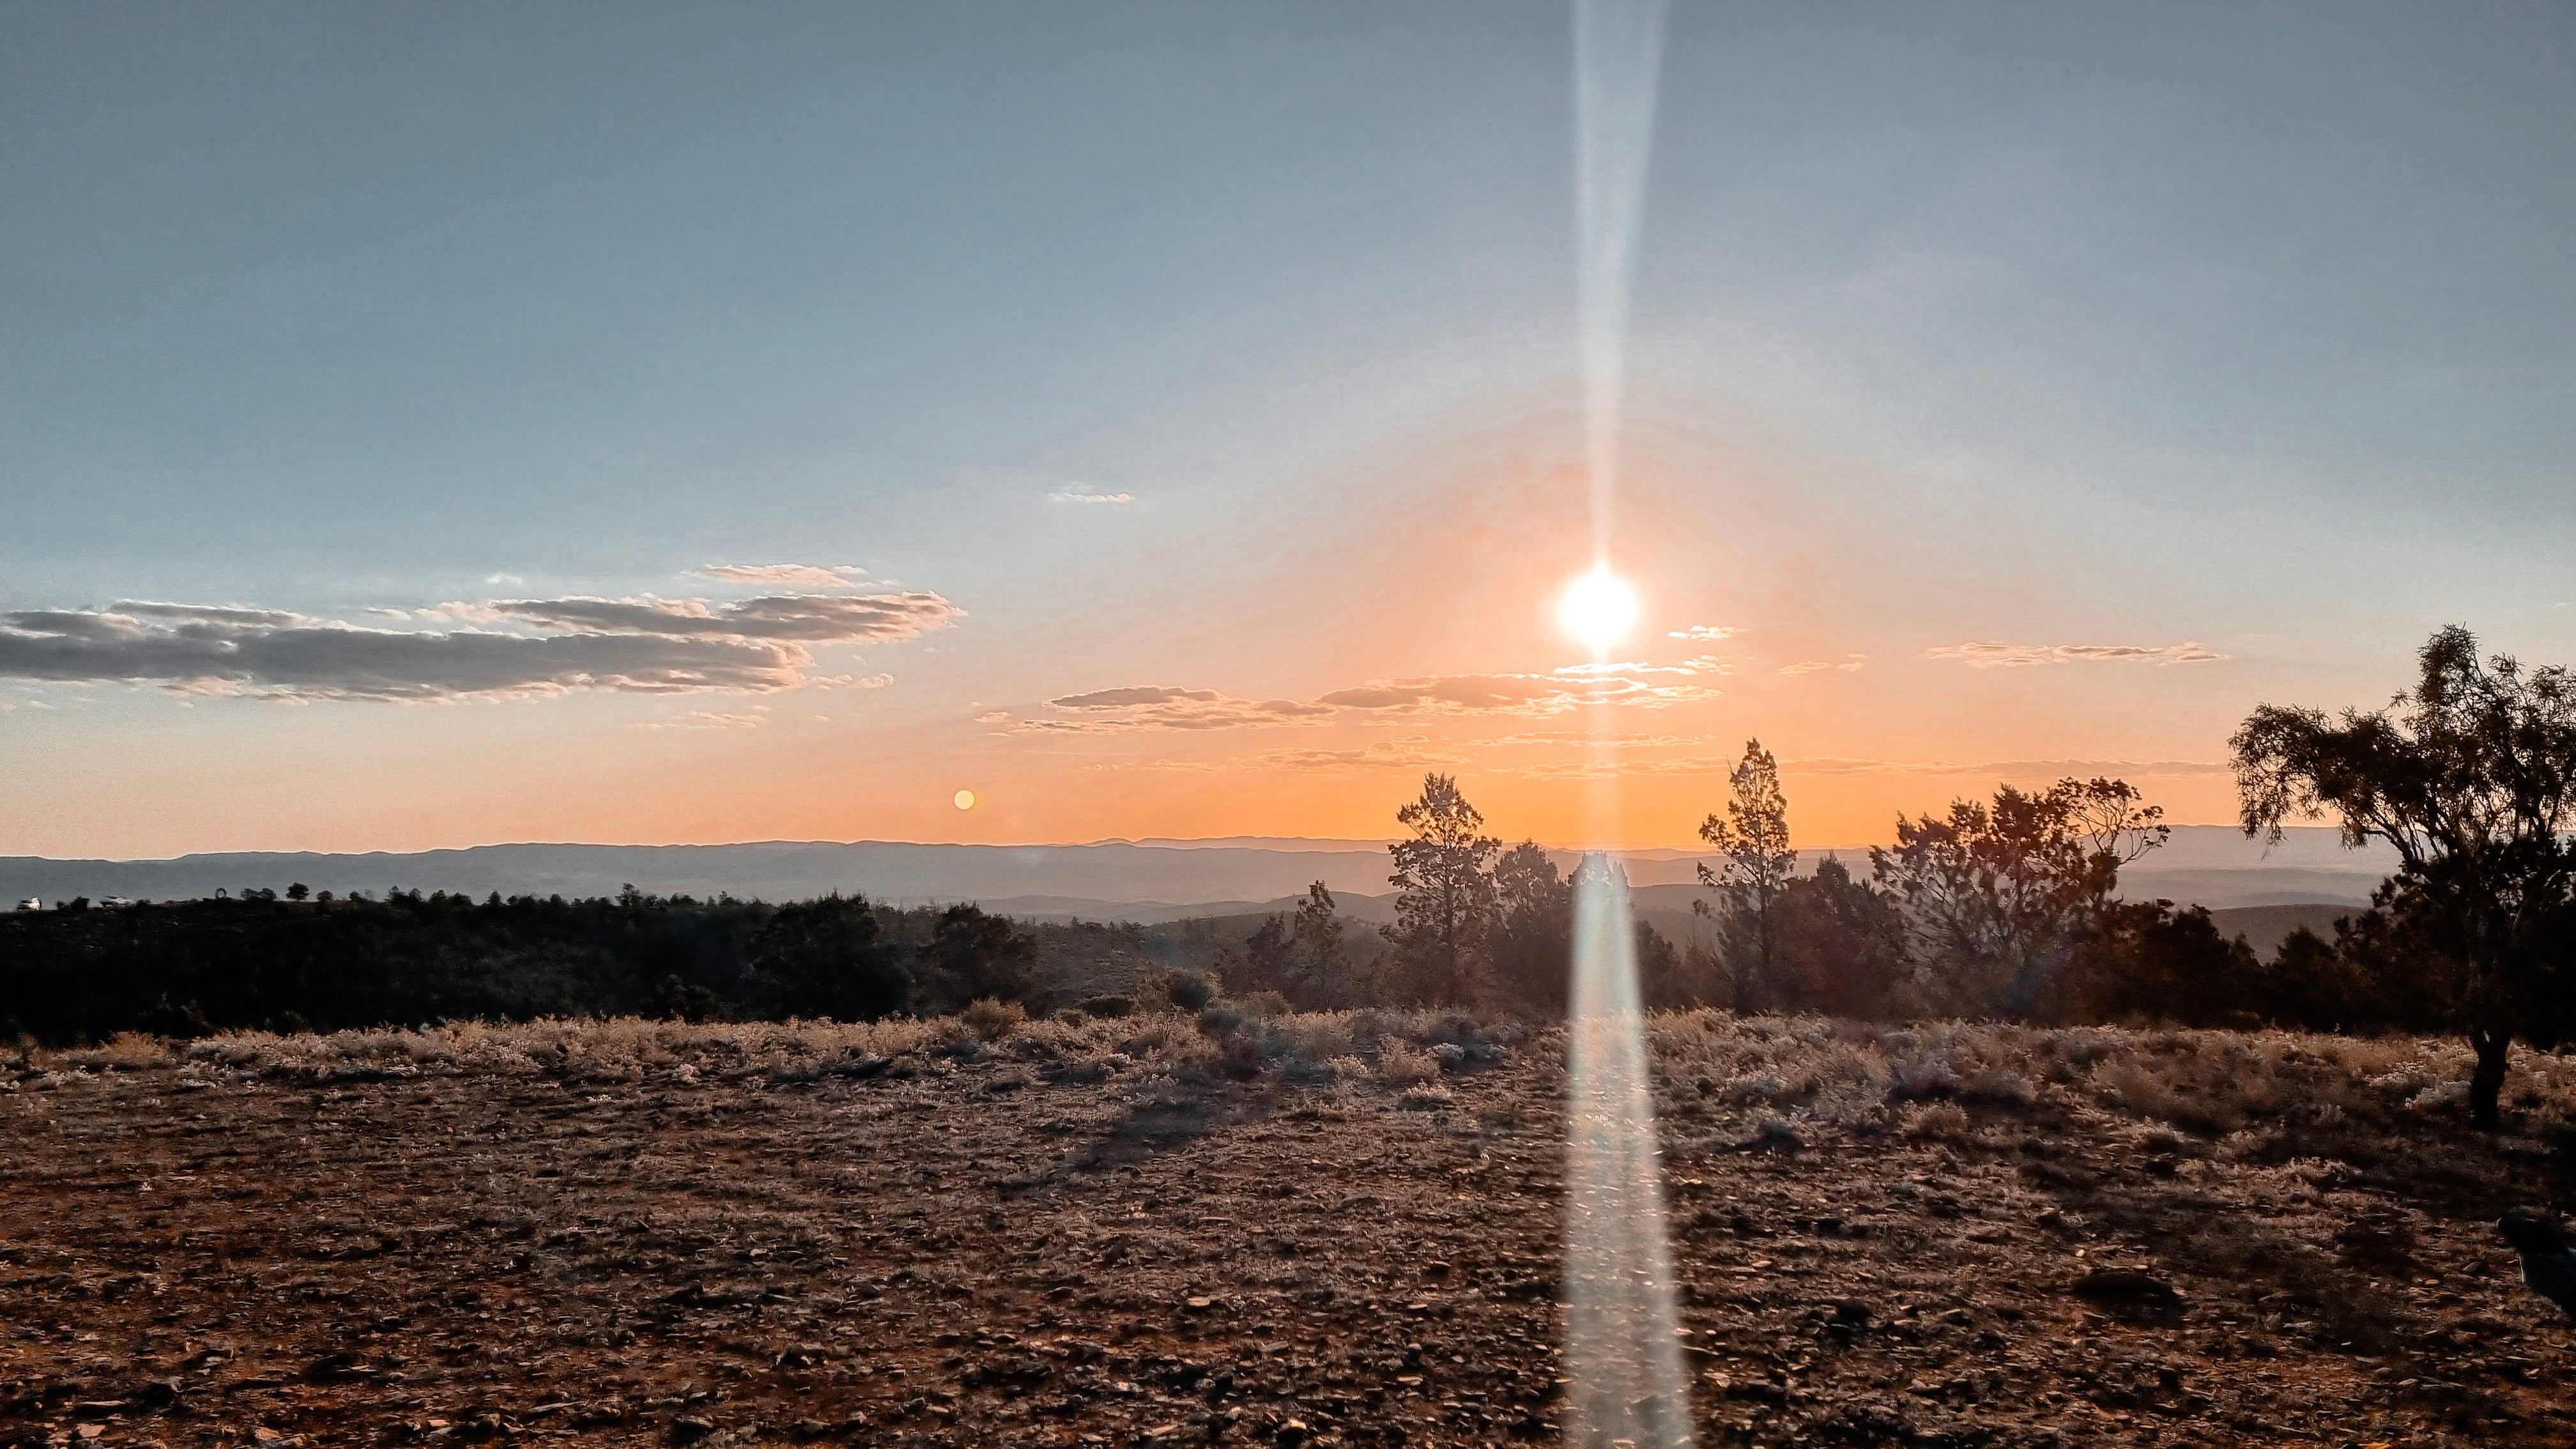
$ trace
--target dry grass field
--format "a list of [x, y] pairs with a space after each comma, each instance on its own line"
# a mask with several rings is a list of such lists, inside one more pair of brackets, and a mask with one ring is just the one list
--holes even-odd
[[[1554, 1031], [1397, 1013], [1017, 1023], [998, 1011], [968, 1022], [692, 1026], [639, 1021], [116, 1044], [12, 1059], [0, 1085], [0, 1443], [220, 1445], [562, 1440], [606, 1444], [1487, 1444], [1556, 1438], [1562, 1064]], [[2458, 1099], [2468, 1061], [2448, 1043], [2197, 1033], [1862, 1025], [1685, 1014], [1651, 1023], [1694, 1402], [1705, 1444], [2567, 1444], [2571, 1323], [2522, 1287], [2491, 1220], [2511, 1202], [2557, 1204], [2574, 1180], [2552, 1146], [2576, 1106], [2576, 1060], [2525, 1056], [2508, 1090], [2518, 1128], [2497, 1142], [2469, 1133]]]

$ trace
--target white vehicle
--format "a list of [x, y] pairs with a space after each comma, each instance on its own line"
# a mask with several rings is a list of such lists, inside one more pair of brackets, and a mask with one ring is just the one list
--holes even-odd
[[41, 898], [31, 897], [22, 900], [17, 907], [19, 911], [38, 911], [44, 908]]

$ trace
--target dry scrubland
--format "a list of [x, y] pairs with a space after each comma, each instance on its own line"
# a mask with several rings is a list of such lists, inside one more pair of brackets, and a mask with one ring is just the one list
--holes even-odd
[[[159, 1042], [35, 1054], [0, 1074], [0, 1442], [222, 1444], [562, 1438], [605, 1443], [1480, 1443], [1554, 1437], [1563, 1070], [1558, 1032], [1398, 1013], [1018, 1023], [1005, 1010], [962, 1021], [835, 1025], [558, 1024]], [[2576, 1061], [2526, 1055], [2507, 1092], [2521, 1130], [2491, 1143], [2466, 1131], [2459, 1099], [2469, 1059], [2449, 1043], [2269, 1035], [1862, 1024], [1690, 1014], [1653, 1020], [1676, 1257], [1706, 1444], [2567, 1443], [2570, 1323], [2523, 1288], [2490, 1220], [2509, 1201], [2554, 1202], [2571, 1180], [2548, 1144], [2576, 1104]]]

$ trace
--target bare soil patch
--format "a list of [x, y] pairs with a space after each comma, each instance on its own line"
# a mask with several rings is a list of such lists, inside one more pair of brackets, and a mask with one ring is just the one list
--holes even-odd
[[[1032, 1025], [987, 1045], [947, 1023], [875, 1028], [560, 1026], [116, 1046], [23, 1062], [0, 1099], [0, 1444], [336, 1444], [561, 1439], [609, 1444], [1491, 1444], [1556, 1438], [1562, 1069], [1553, 1033], [1498, 1029], [1461, 1048], [1457, 1024], [1381, 1013], [1275, 1022], [1265, 1049], [1210, 1037], [1182, 1019]], [[1655, 1030], [1673, 1235], [1703, 1444], [2566, 1444], [2570, 1322], [2523, 1287], [2491, 1221], [2511, 1201], [2550, 1203], [2570, 1182], [2539, 1136], [2474, 1139], [2447, 1087], [2467, 1066], [2441, 1044], [2218, 1034], [1869, 1028], [1663, 1017]], [[2571, 1097], [2545, 1057], [2508, 1089], [2535, 1131]]]

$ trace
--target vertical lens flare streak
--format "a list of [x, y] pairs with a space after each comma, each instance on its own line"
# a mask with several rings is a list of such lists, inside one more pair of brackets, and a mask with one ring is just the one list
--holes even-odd
[[[1615, 722], [1607, 704], [1592, 708], [1588, 829], [1595, 847], [1576, 874], [1569, 1054], [1565, 1366], [1569, 1379], [1566, 1443], [1584, 1449], [1683, 1449], [1691, 1444], [1691, 1412], [1682, 1362], [1627, 882], [1606, 849], [1620, 834]], [[1562, 613], [1569, 630], [1590, 642], [1596, 664], [1633, 618], [1635, 599], [1609, 570], [1620, 445], [1625, 340], [1661, 59], [1665, 0], [1574, 0], [1580, 332], [1594, 574], [1568, 593]]]
[[1574, 20], [1580, 333], [1591, 513], [1596, 558], [1607, 558], [1620, 439], [1625, 337], [1658, 86], [1665, 16], [1665, 0], [1574, 0]]
[[1603, 851], [1587, 855], [1575, 878], [1575, 968], [1569, 1038], [1568, 1216], [1564, 1281], [1567, 1317], [1568, 1445], [1594, 1449], [1620, 1444], [1667, 1449], [1691, 1444], [1691, 1416], [1680, 1346], [1636, 966], [1634, 929], [1625, 874]]

